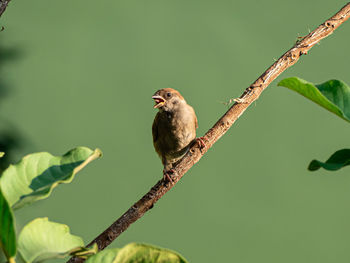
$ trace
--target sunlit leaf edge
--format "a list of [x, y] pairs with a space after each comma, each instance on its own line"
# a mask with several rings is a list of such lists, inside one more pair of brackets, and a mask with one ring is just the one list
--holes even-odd
[[[344, 82], [340, 80], [332, 79], [327, 81], [320, 84], [316, 84], [307, 81], [298, 77], [291, 77], [282, 80], [276, 85], [281, 86], [287, 88], [296, 92], [301, 95], [317, 104], [323, 108], [331, 112], [344, 120], [348, 122], [350, 122], [350, 116], [347, 116], [340, 107], [331, 101], [325, 96], [322, 93], [317, 87], [317, 86], [321, 86], [334, 81], [338, 82], [347, 87], [350, 89], [348, 85]], [[312, 88], [314, 93], [317, 94], [319, 100], [316, 100], [316, 99], [306, 95], [305, 93], [302, 93], [297, 90], [291, 86], [289, 82], [292, 82], [290, 81], [295, 81], [303, 85], [308, 85]]]
[[49, 197], [51, 194], [54, 188], [58, 186], [60, 184], [66, 184], [70, 183], [74, 179], [76, 174], [80, 171], [88, 164], [94, 160], [95, 160], [103, 155], [102, 154], [101, 150], [97, 149], [96, 148], [93, 152], [83, 163], [76, 167], [70, 177], [64, 180], [59, 180], [57, 181], [48, 188], [44, 189], [44, 194], [36, 194], [40, 192], [39, 191], [30, 193], [25, 195], [22, 195], [20, 198], [13, 206], [14, 209], [18, 209], [27, 204], [24, 200], [29, 197], [36, 196], [35, 202]]
[[[55, 156], [47, 152], [41, 152], [29, 154], [25, 156], [16, 164], [11, 165], [4, 171], [3, 175], [0, 179], [0, 184], [4, 186], [4, 182], [5, 184], [4, 195], [7, 196], [6, 191], [6, 186], [9, 185], [11, 189], [11, 187], [13, 179], [11, 179], [14, 174], [8, 174], [8, 179], [4, 176], [7, 170], [14, 169], [15, 166], [20, 167], [32, 156], [45, 155], [50, 160], [56, 158], [62, 159], [66, 156], [75, 151], [77, 152], [82, 150], [86, 151], [87, 150], [91, 152], [86, 158], [82, 160], [82, 163], [75, 167], [72, 173], [66, 178], [62, 180], [58, 180], [50, 185], [45, 185], [41, 188], [37, 190], [28, 193], [28, 192], [21, 195], [18, 191], [23, 189], [19, 188], [18, 186], [16, 190], [11, 190], [11, 194], [13, 200], [15, 196], [16, 198], [13, 203], [9, 202], [15, 210], [27, 204], [27, 198], [33, 198], [28, 203], [43, 199], [48, 197], [56, 186], [63, 183], [70, 183], [74, 179], [75, 175], [79, 171], [92, 161], [102, 156], [102, 152], [98, 149], [92, 150], [86, 147], [77, 147], [60, 156]], [[33, 177], [30, 182], [25, 183], [26, 181], [22, 180], [24, 183], [24, 187], [29, 188], [29, 185], [33, 180], [39, 176], [39, 175]], [[18, 175], [19, 180], [23, 176]], [[28, 187], [25, 186], [28, 183]], [[50, 166], [48, 164], [48, 169]], [[25, 165], [29, 165], [28, 163]]]
[[138, 246], [146, 247], [150, 249], [153, 249], [158, 250], [164, 252], [168, 252], [172, 254], [177, 256], [179, 258], [180, 262], [187, 263], [189, 262], [179, 253], [175, 251], [170, 249], [164, 248], [149, 244], [145, 243], [140, 243], [134, 242], [126, 245], [122, 248], [118, 248], [106, 249], [89, 258], [86, 262], [87, 263], [133, 263], [130, 261], [125, 262], [123, 261], [119, 261], [122, 259], [118, 256], [121, 256], [121, 253], [125, 253], [127, 250], [132, 249], [138, 249]]
[[[63, 258], [69, 256], [78, 252], [86, 250], [84, 247], [84, 243], [81, 237], [74, 235], [70, 234], [70, 229], [67, 225], [51, 221], [46, 217], [34, 219], [24, 226], [18, 237], [18, 250], [22, 257], [26, 263], [38, 262], [42, 262], [44, 260], [55, 258]], [[47, 245], [54, 239], [60, 237], [67, 240], [58, 242], [54, 249], [57, 249], [57, 251], [52, 250], [45, 250]], [[64, 250], [58, 246], [60, 245], [67, 246], [71, 242], [70, 248], [66, 249], [63, 251], [58, 251], [59, 250]], [[45, 236], [45, 240], [40, 239], [40, 234]], [[39, 241], [40, 248], [36, 247], [35, 243]], [[52, 239], [48, 239], [51, 233]], [[30, 246], [34, 247], [34, 249], [30, 249]], [[36, 234], [32, 234], [33, 231]]]

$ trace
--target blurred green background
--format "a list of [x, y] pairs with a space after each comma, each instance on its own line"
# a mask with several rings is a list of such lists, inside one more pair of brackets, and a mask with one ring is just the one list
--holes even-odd
[[[25, 1], [13, 0], [1, 19], [5, 29], [0, 35], [0, 140], [12, 142], [10, 157], [15, 160], [30, 152], [48, 151], [58, 156], [79, 145], [102, 148], [104, 157], [85, 168], [71, 184], [56, 188], [51, 197], [16, 212], [19, 229], [33, 218], [47, 216], [53, 221], [69, 225], [73, 234], [82, 236], [87, 243], [107, 227], [155, 184], [162, 175], [162, 164], [153, 150], [151, 128], [155, 112], [151, 96], [156, 90], [166, 87], [177, 88], [197, 112], [199, 123], [198, 135], [203, 135], [228, 108], [219, 102], [237, 97], [277, 58], [293, 45], [298, 36], [305, 35], [340, 9], [346, 3], [342, 1], [237, 1], [179, 0], [57, 1], [47, 0]], [[331, 36], [316, 46], [294, 66], [288, 70], [264, 92], [258, 101], [249, 108], [226, 135], [145, 216], [134, 224], [113, 243], [111, 247], [121, 247], [130, 242], [146, 242], [178, 251], [191, 262], [299, 262], [348, 262], [350, 257], [350, 168], [333, 173], [322, 170], [312, 173], [305, 169], [313, 157], [324, 161], [336, 150], [350, 147], [349, 124], [287, 89], [276, 87], [276, 82], [286, 77], [296, 76], [318, 83], [334, 78], [341, 79], [350, 85], [349, 58], [350, 22], [346, 22]]]

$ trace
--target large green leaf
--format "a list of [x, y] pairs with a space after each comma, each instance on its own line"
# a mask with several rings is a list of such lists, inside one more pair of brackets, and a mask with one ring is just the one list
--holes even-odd
[[9, 262], [13, 262], [16, 254], [16, 240], [14, 218], [12, 211], [7, 201], [3, 195], [0, 186], [0, 247], [4, 252]]
[[282, 86], [290, 89], [295, 91], [316, 103], [345, 120], [350, 122], [350, 88], [343, 82], [339, 80], [330, 80], [321, 84], [317, 85], [297, 77], [293, 77], [282, 80], [278, 84], [278, 86]]
[[322, 167], [323, 168], [332, 171], [337, 170], [348, 165], [350, 165], [350, 149], [343, 149], [336, 152], [325, 162], [323, 162], [316, 160], [311, 161], [308, 168], [311, 172], [317, 170]]
[[179, 254], [173, 251], [167, 249], [156, 247], [151, 245], [136, 243], [131, 243], [120, 249], [107, 249], [96, 254], [96, 255], [89, 257], [86, 263], [136, 263], [140, 262], [151, 263], [187, 263], [187, 261]]
[[68, 256], [75, 253], [80, 249], [83, 249], [84, 243], [81, 238], [70, 234], [69, 229], [67, 225], [57, 223], [49, 221], [48, 218], [37, 218], [26, 225], [21, 232], [18, 239], [18, 249], [26, 263], [39, 262], [52, 258], [60, 258]]
[[2, 176], [0, 179], [0, 184], [9, 203], [14, 208], [18, 208], [26, 204], [48, 197], [52, 191], [58, 184], [71, 182], [73, 179], [75, 174], [88, 164], [90, 162], [101, 156], [101, 151], [97, 149], [94, 151], [85, 147], [78, 147], [61, 156], [54, 156], [49, 153], [45, 152], [30, 154], [26, 156], [16, 165], [11, 165], [4, 171]]

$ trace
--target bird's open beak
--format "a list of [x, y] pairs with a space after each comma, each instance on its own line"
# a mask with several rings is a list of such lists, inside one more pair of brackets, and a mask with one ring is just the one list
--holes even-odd
[[152, 98], [155, 102], [154, 108], [158, 108], [164, 105], [166, 101], [163, 97], [159, 96], [155, 96], [157, 95], [153, 96], [152, 97]]

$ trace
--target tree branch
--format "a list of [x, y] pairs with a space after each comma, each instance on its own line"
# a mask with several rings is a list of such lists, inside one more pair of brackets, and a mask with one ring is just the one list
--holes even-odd
[[11, 1], [9, 0], [0, 0], [0, 18], [2, 14], [3, 14], [7, 7], [9, 2]]
[[[271, 66], [252, 84], [246, 89], [239, 99], [235, 100], [236, 102], [216, 123], [203, 137], [206, 146], [201, 150], [198, 144], [193, 145], [183, 159], [174, 167], [175, 173], [172, 178], [175, 184], [167, 183], [163, 179], [159, 181], [143, 197], [132, 206], [118, 219], [109, 227], [89, 244], [90, 245], [96, 242], [100, 250], [105, 248], [134, 222], [144, 215], [163, 195], [171, 189], [194, 164], [198, 162], [203, 155], [211, 148], [216, 141], [221, 138], [233, 124], [249, 106], [253, 102], [258, 99], [260, 95], [266, 87], [284, 71], [298, 61], [301, 55], [305, 55], [312, 47], [322, 39], [330, 35], [337, 28], [350, 17], [350, 2], [341, 9], [341, 10], [299, 41], [289, 50], [285, 53]], [[78, 262], [83, 262], [83, 259], [71, 258], [68, 263]]]

